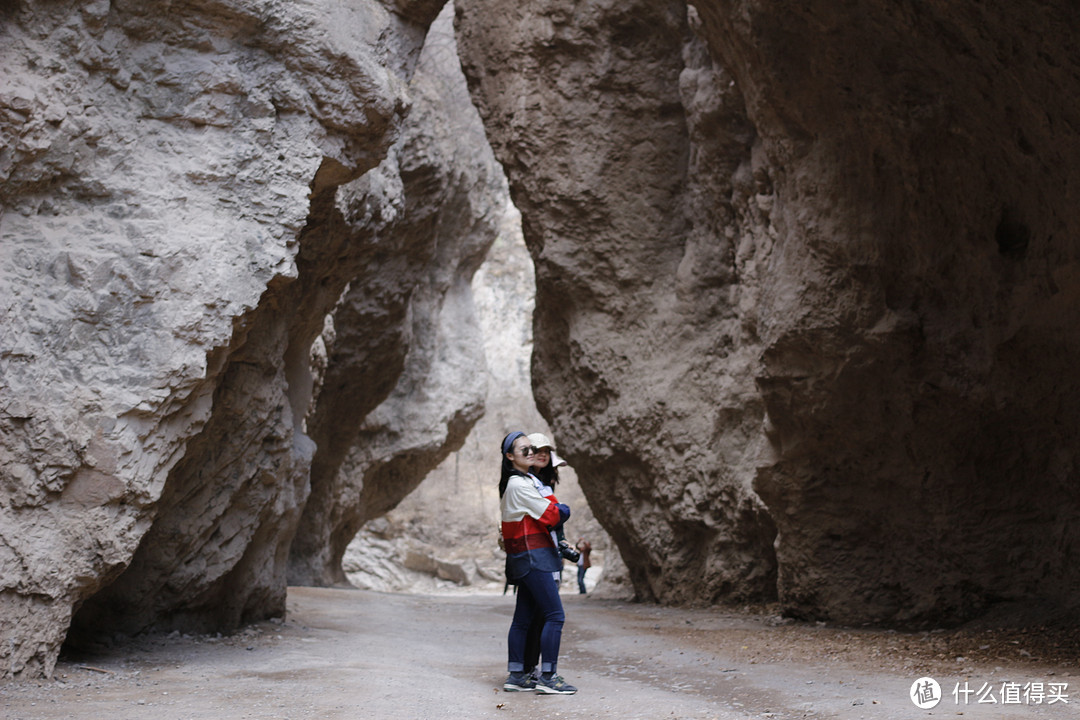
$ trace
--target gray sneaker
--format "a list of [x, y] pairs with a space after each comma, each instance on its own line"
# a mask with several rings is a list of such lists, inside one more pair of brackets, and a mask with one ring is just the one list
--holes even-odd
[[503, 691], [508, 692], [522, 692], [534, 690], [536, 686], [536, 682], [530, 677], [524, 673], [510, 673], [503, 686]]
[[535, 690], [537, 694], [573, 694], [577, 692], [577, 688], [569, 684], [560, 675], [554, 675], [550, 679], [546, 679], [542, 676], [535, 681]]

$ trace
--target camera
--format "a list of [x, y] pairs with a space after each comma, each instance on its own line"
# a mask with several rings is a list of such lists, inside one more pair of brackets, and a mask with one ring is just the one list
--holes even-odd
[[561, 541], [559, 544], [559, 551], [561, 556], [565, 559], [576, 564], [580, 556], [580, 552], [572, 547], [565, 541]]

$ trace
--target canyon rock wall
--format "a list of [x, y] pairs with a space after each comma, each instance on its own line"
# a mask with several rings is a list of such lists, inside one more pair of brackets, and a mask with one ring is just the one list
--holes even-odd
[[464, 67], [497, 155], [506, 167], [538, 273], [535, 375], [537, 401], [581, 475], [592, 506], [618, 544], [640, 597], [696, 601], [776, 594], [791, 615], [857, 622], [938, 622], [963, 619], [1009, 599], [1075, 609], [1078, 499], [1075, 408], [1080, 390], [1070, 371], [1077, 349], [1077, 205], [1070, 199], [1078, 171], [1077, 65], [1068, 3], [858, 3], [701, 0], [693, 3], [531, 1], [514, 10], [492, 0], [464, 0], [457, 17]]
[[[484, 411], [487, 382], [484, 341], [474, 306], [471, 280], [498, 234], [508, 201], [507, 182], [491, 151], [460, 70], [452, 25], [453, 7], [449, 4], [431, 27], [410, 89], [414, 104], [400, 140], [352, 203], [359, 215], [362, 201], [382, 210], [381, 223], [364, 223], [373, 253], [334, 310], [332, 332], [327, 334], [327, 364], [308, 427], [317, 447], [311, 467], [311, 496], [292, 546], [289, 575], [291, 584], [346, 583], [341, 558], [360, 526], [392, 509], [453, 451], [457, 450]], [[377, 205], [378, 192], [388, 193], [393, 187], [396, 203]]]
[[1071, 371], [1080, 341], [1076, 325], [1080, 212], [1069, 189], [1077, 185], [1080, 111], [1069, 99], [1080, 89], [1080, 60], [1073, 49], [1075, 8], [1067, 3], [930, 3], [904, 7], [882, 2], [857, 9], [817, 1], [792, 9], [774, 2], [699, 2], [708, 45], [735, 77], [764, 146], [776, 199], [771, 216], [782, 242], [774, 251], [760, 313], [767, 318], [759, 383], [769, 416], [774, 460], [761, 468], [755, 485], [779, 525], [780, 594], [794, 613], [856, 620], [960, 620], [1003, 600], [1075, 608], [1080, 576], [1072, 559], [1078, 548], [1077, 423], [1073, 418], [1080, 391]]
[[751, 486], [753, 466], [762, 445], [763, 402], [754, 385], [754, 364], [759, 353], [753, 310], [755, 261], [768, 252], [768, 232], [759, 244], [734, 233], [735, 204], [754, 192], [752, 179], [733, 189], [733, 174], [750, 175], [755, 136], [735, 92], [687, 27], [685, 5], [677, 2], [544, 2], [529, 5], [530, 13], [508, 11], [495, 1], [473, 0], [457, 4], [461, 58], [496, 153], [505, 166], [536, 268], [537, 290], [533, 372], [536, 400], [580, 479], [592, 509], [619, 548], [640, 597], [670, 601], [712, 601], [724, 598], [768, 598], [775, 592], [774, 527]]
[[[399, 166], [429, 173], [425, 160], [394, 147], [411, 103], [410, 84], [427, 28], [442, 3], [306, 3], [287, 7], [243, 0], [142, 3], [7, 3], [0, 10], [0, 243], [3, 315], [0, 331], [0, 463], [5, 498], [0, 511], [0, 663], [4, 675], [48, 675], [70, 624], [72, 640], [151, 627], [225, 631], [244, 621], [283, 613], [289, 549], [309, 493], [309, 468], [316, 446], [304, 431], [318, 387], [311, 358], [327, 316], [377, 253], [385, 216], [412, 210], [378, 167], [391, 154]], [[454, 289], [483, 254], [483, 239], [441, 232], [438, 252], [420, 256], [418, 264], [460, 261], [380, 279], [405, 299], [416, 292], [430, 328], [406, 315], [400, 327], [370, 332], [370, 357], [406, 356], [399, 339], [437, 348], [442, 297], [452, 297], [445, 315], [469, 329], [468, 299]], [[478, 393], [455, 392], [446, 402], [460, 401], [458, 426], [441, 432], [434, 425], [455, 413], [425, 419], [433, 436], [451, 442], [477, 413]], [[384, 395], [393, 389], [406, 362], [373, 368]], [[364, 332], [337, 318], [337, 335]], [[437, 380], [458, 377], [433, 376], [424, 392], [438, 394]]]
[[[423, 482], [393, 509], [375, 522], [367, 523], [349, 544], [342, 564], [349, 582], [357, 586], [384, 592], [402, 591], [427, 593], [463, 587], [501, 592], [505, 586], [504, 553], [498, 546], [498, 444], [510, 427], [544, 432], [558, 445], [559, 441], [535, 407], [531, 385], [532, 320], [535, 292], [533, 265], [522, 236], [519, 213], [511, 206], [504, 217], [497, 237], [472, 282], [474, 303], [479, 320], [486, 363], [487, 391], [484, 416], [478, 420], [463, 445], [423, 478]], [[602, 578], [601, 589], [609, 588], [610, 540], [592, 514], [573, 469], [563, 465], [555, 494], [574, 511], [564, 530], [572, 542], [583, 536], [591, 540], [593, 569], [585, 577], [590, 586]], [[562, 578], [566, 592], [576, 591], [576, 570], [568, 564]]]

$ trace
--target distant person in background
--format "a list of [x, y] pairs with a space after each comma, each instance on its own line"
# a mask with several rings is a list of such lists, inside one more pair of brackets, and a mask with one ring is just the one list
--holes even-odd
[[585, 578], [586, 572], [591, 566], [590, 558], [591, 550], [591, 545], [584, 537], [580, 537], [575, 547], [579, 551], [580, 555], [577, 561], [577, 573], [579, 594], [586, 594]]
[[[515, 609], [508, 636], [508, 677], [503, 686], [504, 691], [514, 692], [532, 690], [545, 694], [573, 694], [578, 690], [557, 674], [558, 655], [565, 615], [554, 576], [561, 568], [562, 562], [550, 530], [570, 517], [570, 509], [552, 497], [543, 497], [537, 488], [538, 478], [529, 473], [535, 451], [524, 432], [511, 432], [501, 442], [502, 459], [499, 489], [503, 540], [507, 555], [506, 571], [508, 580], [518, 586]], [[544, 619], [540, 642], [542, 660], [540, 677], [535, 680], [526, 675], [525, 649], [529, 628], [537, 615]]]

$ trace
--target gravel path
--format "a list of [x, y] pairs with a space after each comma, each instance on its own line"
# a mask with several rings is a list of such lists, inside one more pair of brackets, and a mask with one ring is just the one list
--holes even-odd
[[[495, 594], [451, 595], [393, 595], [358, 590], [290, 588], [287, 621], [261, 623], [229, 637], [152, 636], [91, 656], [63, 658], [52, 680], [0, 683], [0, 716], [13, 720], [94, 719], [182, 720], [301, 719], [548, 718], [690, 719], [783, 718], [891, 719], [942, 716], [984, 719], [1080, 719], [1080, 680], [1074, 638], [1053, 632], [978, 630], [911, 633], [836, 628], [782, 620], [767, 609], [721, 610], [673, 609], [565, 594], [567, 617], [559, 671], [581, 691], [572, 697], [500, 692], [504, 677], [506, 636], [514, 598]], [[908, 697], [912, 682], [926, 675], [938, 680], [944, 698], [934, 710], [918, 709]], [[963, 702], [964, 682], [973, 693]]]

